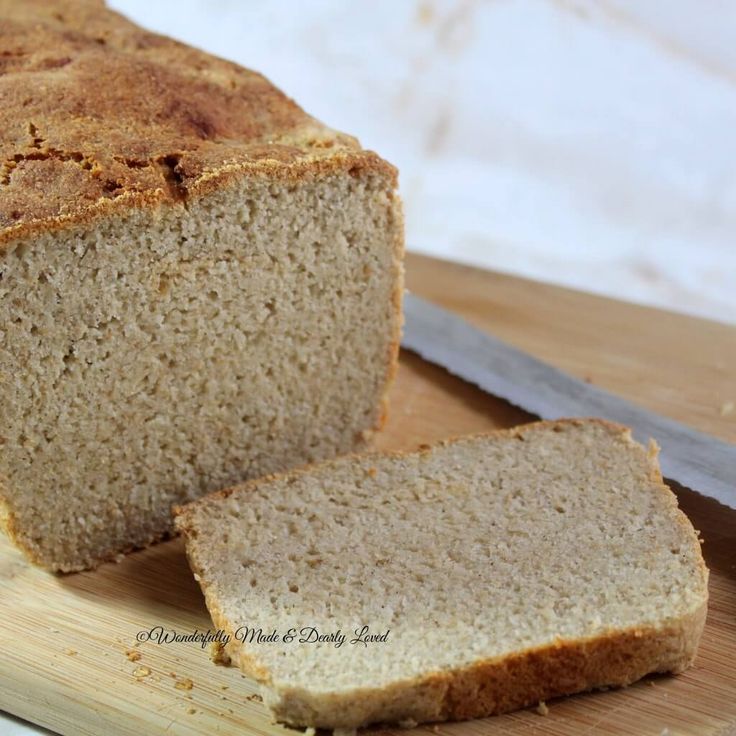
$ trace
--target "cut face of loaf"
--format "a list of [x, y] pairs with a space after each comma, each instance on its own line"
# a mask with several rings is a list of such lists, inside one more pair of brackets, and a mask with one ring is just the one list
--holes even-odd
[[241, 480], [351, 450], [382, 419], [382, 400], [397, 345], [396, 256], [392, 241], [396, 226], [386, 183], [380, 176], [337, 174], [297, 186], [265, 180], [245, 180], [190, 205], [132, 212], [83, 229], [46, 235], [5, 252], [0, 289], [4, 337], [0, 357], [3, 444], [0, 448], [0, 479], [13, 533], [22, 548], [43, 565], [65, 571], [90, 566], [125, 549], [150, 543], [170, 528], [170, 506]]
[[[346, 458], [215, 493], [178, 511], [177, 526], [185, 536], [190, 563], [202, 587], [215, 625], [232, 636], [227, 649], [243, 671], [263, 683], [264, 697], [278, 719], [295, 726], [354, 727], [382, 721], [463, 719], [499, 713], [557, 696], [598, 687], [628, 684], [650, 672], [679, 672], [692, 663], [706, 614], [707, 574], [696, 533], [661, 479], [655, 457], [634, 442], [626, 429], [591, 419], [534, 424], [501, 433], [454, 440], [417, 453]], [[260, 629], [297, 638], [257, 643], [248, 632]], [[386, 640], [350, 644], [364, 626]], [[313, 628], [329, 639], [316, 644]], [[340, 647], [334, 640], [336, 631], [346, 637]]]
[[0, 2], [0, 33], [28, 52], [10, 57], [0, 81], [3, 168], [0, 179], [0, 518], [17, 544], [37, 563], [62, 572], [81, 569], [158, 539], [171, 530], [171, 506], [236, 482], [355, 449], [383, 421], [385, 393], [396, 364], [400, 325], [402, 224], [395, 169], [352, 139], [322, 126], [257, 74], [138, 28], [97, 3]]

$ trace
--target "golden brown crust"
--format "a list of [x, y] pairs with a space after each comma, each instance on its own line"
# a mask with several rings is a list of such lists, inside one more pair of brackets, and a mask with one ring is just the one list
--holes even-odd
[[176, 203], [216, 190], [234, 177], [261, 176], [297, 181], [342, 170], [356, 175], [378, 171], [396, 185], [396, 170], [370, 151], [363, 151], [355, 139], [324, 127], [259, 74], [138, 27], [95, 1], [0, 0], [0, 130], [0, 245], [27, 235], [66, 227], [132, 208]]
[[461, 670], [434, 675], [444, 685], [439, 720], [459, 720], [500, 714], [552, 698], [607, 686], [626, 686], [653, 672], [681, 672], [692, 663], [704, 624], [707, 605], [705, 601], [699, 608], [681, 620], [671, 622], [668, 626], [621, 630], [579, 641], [561, 641], [553, 645], [514, 654], [494, 661], [482, 662]]
[[[365, 720], [351, 725], [368, 725], [385, 719], [385, 709], [394, 707], [397, 701], [402, 701], [416, 722], [462, 720], [497, 715], [557, 697], [605, 687], [626, 686], [653, 672], [681, 672], [692, 664], [705, 621], [706, 601], [702, 605], [680, 618], [662, 625], [611, 631], [585, 639], [556, 641], [552, 644], [517, 652], [447, 671], [439, 672], [392, 684], [389, 690], [366, 689], [346, 694], [344, 705], [354, 715], [361, 712]], [[332, 727], [331, 722], [314, 716], [319, 710], [308, 692], [285, 692], [273, 704], [277, 719], [294, 726]], [[242, 671], [259, 678], [250, 668], [246, 667]], [[260, 680], [268, 685], [267, 676]]]

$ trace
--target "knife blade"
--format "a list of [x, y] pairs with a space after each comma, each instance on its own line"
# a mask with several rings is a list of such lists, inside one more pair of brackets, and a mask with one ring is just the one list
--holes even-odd
[[544, 419], [587, 416], [603, 418], [629, 426], [636, 440], [646, 445], [653, 437], [661, 448], [660, 460], [662, 475], [736, 509], [736, 446], [732, 445], [638, 406], [622, 398], [574, 377], [476, 328], [461, 317], [413, 294], [406, 294], [404, 304], [405, 322], [402, 346], [478, 387]]

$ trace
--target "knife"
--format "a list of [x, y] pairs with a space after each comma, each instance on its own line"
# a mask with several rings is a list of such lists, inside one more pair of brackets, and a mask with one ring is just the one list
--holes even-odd
[[412, 294], [406, 294], [404, 302], [405, 321], [402, 346], [480, 388], [544, 419], [587, 416], [604, 418], [630, 427], [635, 439], [645, 445], [653, 437], [661, 447], [660, 458], [662, 475], [736, 509], [736, 447], [642, 408], [624, 399], [576, 378], [476, 328], [460, 317]]

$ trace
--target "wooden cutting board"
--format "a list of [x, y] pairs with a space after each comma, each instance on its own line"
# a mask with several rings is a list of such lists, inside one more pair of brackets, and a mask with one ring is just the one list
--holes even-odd
[[[136, 633], [159, 626], [182, 633], [207, 630], [211, 624], [200, 591], [190, 573], [179, 540], [164, 543], [93, 572], [57, 577], [32, 567], [4, 539], [0, 541], [0, 708], [65, 734], [287, 734], [283, 728], [273, 725], [252, 684], [233, 668], [215, 667], [197, 643], [137, 644]], [[408, 287], [464, 315], [479, 326], [576, 375], [728, 441], [736, 442], [736, 329], [417, 256], [408, 257]], [[704, 552], [711, 571], [708, 621], [695, 667], [679, 677], [652, 677], [629, 688], [550, 701], [546, 717], [532, 709], [486, 720], [438, 726], [439, 733], [454, 736], [481, 734], [736, 734], [736, 512], [678, 487], [680, 504], [704, 537]], [[375, 443], [382, 448], [406, 448], [451, 435], [509, 426], [530, 420], [529, 415], [481, 392], [410, 354], [404, 354], [393, 391], [390, 423]], [[375, 734], [407, 734], [406, 730], [372, 729]], [[431, 725], [418, 731], [438, 733]]]

